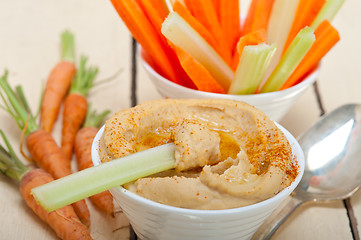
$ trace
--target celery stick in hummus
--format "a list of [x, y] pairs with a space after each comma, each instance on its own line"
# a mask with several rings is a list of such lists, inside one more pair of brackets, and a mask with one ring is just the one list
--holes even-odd
[[122, 110], [115, 114], [106, 122], [103, 135], [100, 141], [99, 154], [103, 162], [110, 161], [139, 151], [172, 142], [175, 147], [175, 168], [140, 179], [125, 185], [126, 188], [146, 198], [160, 203], [178, 207], [194, 209], [229, 209], [249, 205], [270, 198], [292, 183], [298, 173], [298, 167], [293, 159], [291, 146], [281, 130], [261, 111], [245, 103], [232, 100], [208, 99], [164, 99], [144, 103], [129, 109]]

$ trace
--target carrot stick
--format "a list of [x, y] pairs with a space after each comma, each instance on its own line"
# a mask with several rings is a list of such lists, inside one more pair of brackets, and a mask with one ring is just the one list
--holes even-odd
[[20, 186], [20, 191], [23, 198], [28, 206], [45, 222], [52, 228], [61, 239], [77, 240], [80, 239], [92, 239], [88, 230], [86, 226], [81, 223], [79, 219], [71, 205], [68, 205], [57, 210], [56, 211], [48, 212], [36, 202], [34, 198], [30, 193], [32, 188], [51, 182], [53, 179], [53, 177], [42, 169], [35, 169], [30, 171], [22, 178]]
[[274, 1], [275, 0], [252, 0], [252, 1], [249, 7], [246, 18], [241, 31], [243, 35], [262, 29], [264, 28], [267, 33], [267, 28], [269, 19], [272, 9]]
[[220, 19], [220, 4], [221, 0], [212, 0], [212, 3], [217, 13], [218, 19]]
[[281, 88], [281, 90], [285, 89], [294, 85], [301, 81], [305, 76], [313, 70], [327, 53], [340, 39], [338, 31], [332, 26], [328, 20], [324, 20], [315, 31], [316, 39], [312, 46], [308, 52], [292, 74], [284, 84]]
[[326, 1], [327, 0], [302, 0], [304, 1], [300, 1], [297, 8], [295, 17], [293, 22], [287, 39], [284, 47], [283, 52], [285, 52], [292, 41], [299, 31], [306, 26], [310, 26], [317, 15]]
[[[5, 101], [6, 110], [16, 119], [18, 125], [25, 133], [27, 148], [36, 164], [50, 174], [56, 179], [58, 179], [71, 174], [71, 171], [69, 167], [69, 163], [64, 154], [55, 141], [51, 134], [47, 131], [40, 129], [31, 113], [24, 106], [28, 104], [22, 103], [11, 88], [7, 80], [8, 71], [0, 78], [0, 86], [7, 97], [3, 96], [3, 101]], [[73, 205], [75, 211], [82, 223], [89, 227], [90, 224], [90, 213], [84, 200], [82, 200]]]
[[240, 11], [239, 0], [220, 0], [219, 13], [220, 11], [219, 17], [220, 25], [223, 31], [224, 37], [228, 46], [228, 51], [232, 53], [233, 55], [234, 48], [241, 35], [240, 16]]
[[60, 61], [55, 66], [51, 71], [48, 77], [45, 88], [41, 108], [41, 116], [40, 120], [42, 129], [51, 132], [53, 125], [57, 118], [62, 101], [66, 95], [70, 87], [71, 83], [76, 71], [76, 68], [74, 62], [74, 36], [69, 31], [65, 31], [61, 36], [62, 46], [62, 56]]
[[81, 57], [79, 69], [73, 82], [69, 93], [65, 100], [64, 104], [63, 119], [63, 123], [61, 143], [61, 148], [69, 162], [69, 168], [70, 166], [70, 161], [72, 157], [75, 139], [76, 134], [82, 125], [85, 119], [88, 105], [87, 101], [86, 96], [90, 90], [94, 85], [94, 80], [98, 70], [97, 68], [93, 67], [86, 68], [87, 58], [83, 56]]
[[177, 0], [174, 4], [173, 6], [173, 10], [179, 14], [194, 30], [198, 32], [205, 41], [207, 41], [210, 46], [221, 56], [222, 56], [222, 49], [219, 44], [219, 43], [215, 37], [210, 33], [208, 29], [204, 27], [202, 23], [199, 22], [183, 4]]
[[[138, 3], [154, 28], [156, 30], [157, 34], [162, 42], [165, 51], [176, 73], [177, 81], [178, 84], [194, 89], [195, 87], [193, 83], [184, 71], [180, 64], [175, 52], [169, 45], [167, 39], [163, 36], [161, 32], [162, 24], [164, 20], [168, 15], [169, 11], [164, 4], [162, 0], [137, 0]], [[147, 62], [150, 62], [152, 67], [154, 64], [148, 58]], [[153, 56], [148, 56], [146, 57], [150, 58]]]
[[[98, 115], [94, 112], [88, 110], [88, 114], [84, 125], [77, 133], [75, 141], [75, 151], [78, 168], [79, 170], [83, 170], [90, 167], [94, 166], [91, 155], [91, 148], [93, 140], [99, 129], [100, 124], [105, 116], [110, 112], [106, 111]], [[108, 190], [92, 196], [90, 196], [90, 201], [99, 208], [109, 214], [114, 215], [114, 209], [113, 198], [110, 192]]]
[[237, 44], [233, 59], [232, 68], [234, 71], [237, 67], [240, 59], [240, 57], [242, 54], [243, 48], [248, 45], [257, 45], [266, 41], [266, 33], [264, 29], [261, 29], [256, 31], [248, 33], [240, 38]]
[[214, 6], [211, 0], [201, 0], [195, 1], [189, 0], [185, 0], [186, 5], [187, 7], [191, 6], [190, 10], [194, 17], [198, 19], [204, 26], [205, 28], [209, 30], [212, 34], [218, 41], [221, 48], [222, 56], [226, 63], [231, 64], [231, 53], [228, 47], [227, 43], [226, 38], [223, 33], [222, 28], [220, 23]]
[[234, 75], [233, 71], [214, 49], [176, 12], [173, 12], [168, 15], [162, 26], [162, 32], [165, 37], [176, 46], [181, 48], [193, 57], [207, 69], [210, 73], [218, 82], [224, 89], [228, 89]]
[[212, 76], [207, 70], [207, 69], [198, 62], [187, 53], [180, 48], [175, 46], [177, 54], [182, 66], [186, 72], [193, 81], [197, 87], [200, 91], [219, 93], [225, 93], [225, 91], [222, 87]]
[[81, 239], [92, 239], [86, 226], [82, 224], [71, 205], [63, 207], [55, 211], [48, 212], [40, 205], [36, 202], [33, 196], [30, 192], [33, 188], [53, 181], [54, 179], [50, 174], [41, 169], [30, 169], [24, 165], [16, 155], [4, 133], [0, 129], [0, 133], [5, 143], [6, 147], [0, 144], [0, 172], [20, 183], [20, 194], [28, 206], [38, 217], [52, 228], [59, 238], [66, 240]]
[[139, 5], [142, 9], [145, 14], [148, 18], [151, 24], [153, 25], [159, 36], [161, 36], [161, 26], [164, 20], [167, 16], [169, 13], [169, 11], [163, 3], [162, 0], [136, 0]]
[[162, 41], [156, 31], [139, 5], [135, 0], [111, 0], [112, 4], [127, 27], [133, 36], [142, 47], [148, 54], [148, 56], [154, 59], [152, 62], [156, 65], [156, 69], [158, 69], [160, 74], [166, 78], [172, 81], [182, 85], [181, 79], [179, 79], [170, 59], [166, 52], [164, 43]]

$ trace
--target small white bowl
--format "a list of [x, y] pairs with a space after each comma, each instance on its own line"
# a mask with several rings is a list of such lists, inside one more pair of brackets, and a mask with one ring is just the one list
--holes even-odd
[[[193, 239], [202, 240], [234, 240], [251, 239], [252, 236], [269, 215], [277, 208], [282, 201], [289, 196], [299, 183], [302, 177], [304, 170], [304, 155], [302, 150], [296, 139], [285, 129], [277, 124], [277, 125], [284, 133], [291, 144], [294, 156], [300, 167], [298, 175], [292, 184], [273, 197], [258, 203], [244, 207], [222, 210], [198, 210], [179, 208], [158, 203], [144, 198], [119, 186], [110, 190], [115, 200], [120, 206], [128, 218], [135, 232], [140, 239], [145, 240], [189, 240]], [[101, 164], [98, 152], [100, 138], [104, 130], [104, 126], [98, 133], [95, 138], [92, 147], [92, 158], [95, 166]]]
[[[285, 90], [267, 93], [244, 95], [223, 94], [200, 91], [184, 87], [164, 78], [159, 74], [139, 55], [142, 63], [149, 77], [162, 97], [167, 98], [181, 99], [188, 98], [212, 98], [231, 99], [245, 102], [256, 107], [261, 110], [271, 119], [277, 122], [279, 122], [297, 100], [305, 91], [306, 89], [316, 81], [319, 73], [319, 68], [308, 76], [305, 80], [298, 84]], [[139, 48], [140, 52], [141, 48]]]

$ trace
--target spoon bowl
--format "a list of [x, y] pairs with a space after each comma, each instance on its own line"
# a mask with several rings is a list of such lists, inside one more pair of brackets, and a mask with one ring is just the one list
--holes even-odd
[[298, 141], [305, 155], [305, 171], [300, 183], [293, 192], [293, 196], [287, 204], [281, 209], [275, 211], [258, 230], [254, 235], [252, 239], [270, 239], [273, 234], [286, 219], [297, 207], [306, 202], [311, 201], [321, 201], [326, 202], [348, 198], [359, 189], [361, 182], [361, 170], [359, 167], [361, 164], [361, 127], [361, 105], [357, 104], [347, 104], [338, 108], [322, 118], [306, 132], [300, 136]]

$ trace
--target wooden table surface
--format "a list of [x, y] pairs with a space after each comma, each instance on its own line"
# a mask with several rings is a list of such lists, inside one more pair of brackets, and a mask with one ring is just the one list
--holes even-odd
[[[76, 55], [84, 54], [89, 57], [89, 63], [98, 66], [100, 70], [98, 80], [105, 79], [122, 70], [116, 78], [94, 88], [88, 96], [93, 107], [99, 111], [109, 109], [113, 112], [147, 101], [161, 98], [157, 92], [139, 63], [131, 36], [113, 8], [110, 1], [96, 0], [30, 0], [0, 0], [0, 75], [5, 69], [9, 69], [9, 80], [12, 85], [21, 84], [32, 108], [36, 110], [44, 83], [50, 70], [60, 57], [59, 49], [60, 33], [67, 28], [76, 34]], [[341, 40], [337, 45], [324, 59], [320, 75], [316, 85], [308, 89], [280, 123], [296, 136], [300, 134], [312, 125], [320, 116], [346, 103], [361, 102], [361, 26], [361, 0], [347, 0], [332, 24], [340, 31]], [[325, 204], [317, 204], [311, 203], [300, 207], [276, 233], [272, 239], [278, 240], [293, 239], [336, 239], [359, 239], [361, 215], [361, 193], [357, 192], [351, 199]], [[57, 239], [56, 235], [29, 210], [19, 195], [17, 184], [0, 175], [0, 239]], [[130, 234], [128, 221], [119, 209], [115, 218], [107, 216], [96, 209], [89, 202], [92, 224], [90, 230], [94, 239], [130, 239]], [[5, 111], [0, 110], [0, 128], [4, 130], [17, 150], [20, 137], [20, 131], [15, 123]], [[60, 125], [58, 121], [54, 130], [54, 137], [59, 141]], [[246, 5], [247, 1], [241, 1]]]

